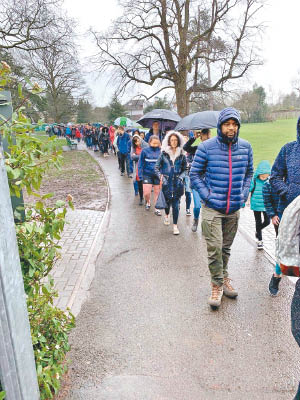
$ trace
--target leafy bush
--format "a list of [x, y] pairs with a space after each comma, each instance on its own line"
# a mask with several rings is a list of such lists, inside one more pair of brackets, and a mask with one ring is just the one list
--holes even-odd
[[53, 291], [53, 281], [48, 285], [42, 285], [42, 294], [39, 293], [40, 286], [37, 284], [33, 291], [34, 295], [29, 296], [27, 301], [32, 339], [37, 368], [38, 381], [42, 399], [52, 398], [52, 394], [57, 392], [60, 386], [60, 378], [65, 373], [67, 368], [65, 360], [66, 353], [70, 350], [68, 342], [68, 334], [71, 328], [74, 327], [74, 317], [70, 314], [65, 313], [57, 308], [53, 306], [53, 299], [55, 295]]
[[[58, 293], [54, 289], [54, 282], [49, 275], [59, 255], [59, 241], [64, 228], [67, 209], [64, 201], [58, 201], [54, 207], [46, 207], [45, 201], [51, 194], [42, 196], [38, 193], [45, 171], [49, 168], [58, 168], [61, 160], [61, 155], [57, 148], [56, 139], [52, 138], [42, 141], [36, 137], [32, 136], [33, 128], [30, 121], [23, 113], [24, 105], [28, 100], [22, 95], [22, 88], [19, 84], [20, 103], [13, 114], [12, 119], [3, 121], [0, 126], [9, 144], [9, 152], [5, 153], [7, 174], [9, 179], [10, 192], [12, 196], [20, 197], [23, 189], [37, 198], [36, 204], [25, 205], [25, 221], [16, 222], [16, 231], [25, 290], [34, 352], [41, 399], [51, 399], [59, 389], [61, 376], [66, 372], [67, 365], [65, 360], [66, 354], [69, 350], [68, 334], [75, 324], [73, 315], [69, 312], [64, 312], [54, 306], [53, 302]], [[0, 65], [0, 88], [5, 86], [10, 78], [10, 67], [3, 61]], [[31, 94], [38, 94], [40, 90], [37, 84], [33, 84], [27, 81]], [[21, 211], [20, 207], [15, 212], [16, 221], [20, 221]], [[71, 197], [66, 200], [69, 206], [73, 207]], [[0, 392], [0, 400], [4, 398], [4, 392]]]

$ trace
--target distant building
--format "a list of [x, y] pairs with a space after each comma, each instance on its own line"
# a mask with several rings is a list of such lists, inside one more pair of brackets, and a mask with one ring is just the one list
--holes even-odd
[[141, 118], [144, 114], [144, 110], [147, 105], [147, 103], [145, 100], [141, 99], [137, 100], [131, 100], [124, 105], [124, 106], [126, 109], [126, 110], [128, 117], [134, 121], [136, 121]]

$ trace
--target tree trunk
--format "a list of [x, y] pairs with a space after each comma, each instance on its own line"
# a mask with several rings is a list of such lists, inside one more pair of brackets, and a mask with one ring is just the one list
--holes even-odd
[[187, 91], [186, 86], [186, 82], [184, 81], [177, 84], [175, 84], [175, 93], [176, 97], [177, 109], [178, 114], [182, 117], [184, 117], [189, 114], [190, 99], [190, 95]]

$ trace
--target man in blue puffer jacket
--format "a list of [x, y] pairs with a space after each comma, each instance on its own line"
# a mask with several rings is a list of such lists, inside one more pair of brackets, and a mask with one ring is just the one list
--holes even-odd
[[238, 294], [231, 285], [227, 269], [232, 244], [238, 228], [239, 210], [247, 200], [253, 171], [253, 152], [250, 144], [246, 141], [239, 138], [240, 120], [240, 115], [238, 111], [232, 108], [226, 108], [219, 114], [217, 136], [200, 144], [193, 161], [190, 173], [191, 184], [192, 188], [198, 191], [203, 203], [202, 214], [202, 231], [207, 243], [208, 260], [212, 283], [212, 293], [208, 303], [214, 308], [220, 306], [223, 294], [231, 298], [236, 298]]

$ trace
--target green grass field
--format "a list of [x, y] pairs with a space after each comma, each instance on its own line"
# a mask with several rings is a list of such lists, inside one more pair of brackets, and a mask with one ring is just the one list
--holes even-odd
[[245, 139], [250, 142], [253, 148], [254, 156], [254, 161], [255, 167], [262, 160], [269, 160], [272, 164], [282, 146], [288, 142], [296, 140], [296, 131], [297, 119], [289, 119], [287, 120], [280, 120], [268, 123], [250, 124], [243, 124], [240, 133], [240, 137]]
[[[297, 119], [289, 119], [287, 120], [278, 120], [274, 122], [267, 123], [247, 124], [243, 123], [240, 132], [240, 137], [250, 142], [253, 148], [254, 156], [254, 166], [256, 167], [261, 160], [268, 160], [272, 164], [274, 161], [282, 146], [288, 142], [296, 140], [297, 135], [296, 131]], [[212, 130], [212, 136], [216, 135], [216, 129]]]

